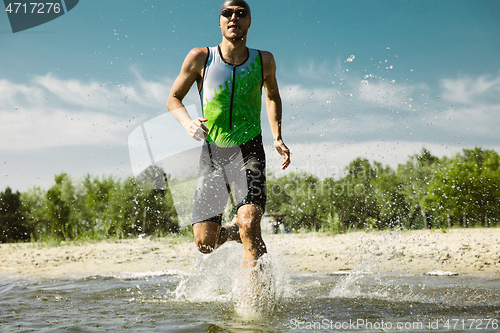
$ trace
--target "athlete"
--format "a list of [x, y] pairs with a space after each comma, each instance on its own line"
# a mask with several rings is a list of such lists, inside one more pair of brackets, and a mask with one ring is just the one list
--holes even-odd
[[[256, 264], [256, 260], [266, 253], [266, 247], [261, 235], [260, 223], [266, 203], [265, 155], [262, 142], [260, 117], [262, 100], [262, 87], [265, 91], [267, 113], [276, 149], [283, 158], [281, 166], [283, 170], [290, 165], [290, 151], [284, 143], [281, 134], [282, 105], [276, 78], [276, 65], [273, 55], [269, 52], [247, 48], [247, 33], [251, 24], [250, 8], [244, 0], [225, 0], [219, 11], [219, 22], [223, 40], [218, 46], [192, 49], [183, 62], [180, 73], [173, 84], [167, 103], [167, 108], [182, 125], [190, 136], [198, 141], [204, 140], [200, 161], [200, 174], [193, 204], [193, 229], [196, 246], [204, 254], [210, 253], [228, 240], [240, 241], [244, 246], [242, 263], [244, 267], [253, 268]], [[181, 103], [195, 81], [201, 97], [203, 116], [192, 120]], [[222, 226], [222, 215], [231, 191], [233, 191], [237, 207], [237, 217], [232, 224]], [[234, 190], [230, 188], [234, 182]]]

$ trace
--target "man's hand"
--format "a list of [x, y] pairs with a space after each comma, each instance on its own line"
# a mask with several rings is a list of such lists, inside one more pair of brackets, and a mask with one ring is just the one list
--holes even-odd
[[285, 144], [281, 141], [275, 140], [274, 143], [275, 147], [278, 152], [283, 158], [284, 160], [281, 166], [281, 169], [284, 170], [288, 167], [291, 161], [290, 160], [290, 151]]
[[189, 135], [198, 141], [204, 140], [208, 135], [209, 130], [208, 129], [204, 124], [207, 120], [208, 119], [202, 117], [198, 117], [185, 125], [185, 128]]

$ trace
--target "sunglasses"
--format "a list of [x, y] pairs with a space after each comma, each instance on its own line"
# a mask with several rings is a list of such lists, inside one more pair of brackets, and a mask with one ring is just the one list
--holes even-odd
[[225, 17], [226, 18], [231, 18], [233, 14], [236, 14], [236, 17], [239, 18], [243, 18], [247, 16], [248, 14], [247, 10], [243, 9], [235, 10], [230, 9], [226, 9], [221, 12], [221, 16]]

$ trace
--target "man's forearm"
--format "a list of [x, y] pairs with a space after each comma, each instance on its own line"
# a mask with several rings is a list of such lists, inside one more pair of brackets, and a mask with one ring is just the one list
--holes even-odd
[[268, 116], [272, 134], [275, 141], [282, 141], [281, 129], [282, 113], [282, 107], [281, 100], [279, 96], [267, 99], [267, 103], [266, 104]]
[[167, 108], [177, 121], [183, 125], [185, 127], [192, 120], [189, 115], [184, 106], [181, 100], [180, 100], [176, 97], [170, 97], [167, 102]]

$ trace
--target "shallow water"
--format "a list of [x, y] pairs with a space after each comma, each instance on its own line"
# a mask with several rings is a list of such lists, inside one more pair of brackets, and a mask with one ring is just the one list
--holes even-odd
[[401, 275], [374, 273], [376, 269], [351, 272], [345, 276], [318, 274], [291, 274], [278, 256], [271, 254], [265, 257], [262, 269], [266, 288], [265, 296], [255, 304], [240, 301], [247, 295], [243, 291], [247, 281], [240, 267], [241, 249], [235, 245], [222, 248], [212, 255], [200, 257], [190, 274], [174, 271], [118, 274], [106, 276], [89, 275], [85, 276], [43, 277], [5, 275], [0, 277], [0, 332], [94, 332], [105, 331], [146, 332], [284, 332], [381, 331], [424, 331], [441, 332], [464, 331], [500, 332], [500, 277], [496, 274], [448, 276]]

